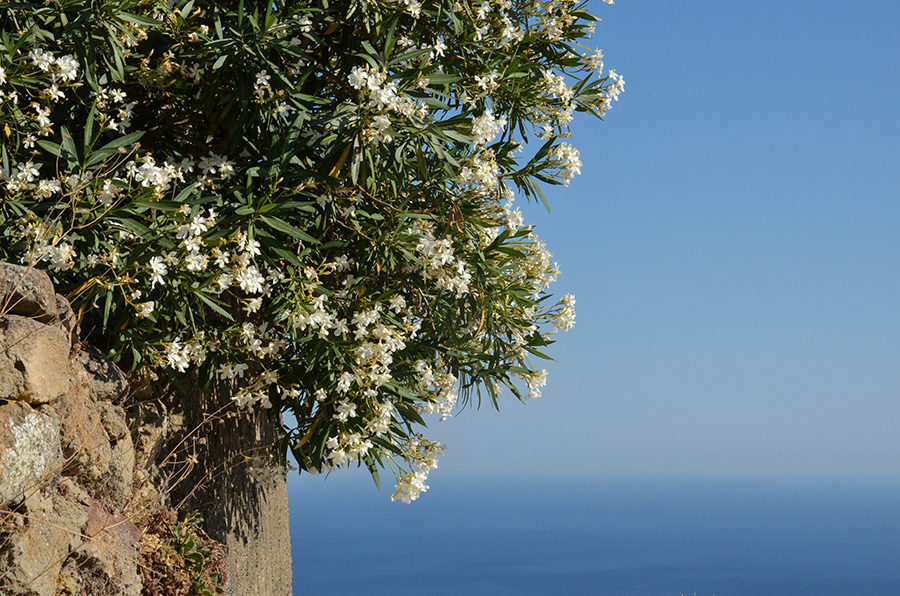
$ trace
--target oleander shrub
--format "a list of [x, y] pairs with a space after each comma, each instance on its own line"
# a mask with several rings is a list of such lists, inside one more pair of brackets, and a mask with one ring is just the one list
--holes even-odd
[[287, 414], [274, 459], [283, 467], [290, 449], [302, 471], [318, 472], [353, 464], [389, 469], [399, 478], [394, 499], [415, 500], [444, 447], [421, 436], [427, 414], [445, 417], [470, 399], [495, 404], [503, 388], [522, 400], [539, 395], [548, 373], [538, 365], [554, 332], [574, 325], [573, 297], [552, 298], [547, 289], [559, 273], [549, 251], [523, 219], [514, 199], [545, 201], [541, 184], [566, 184], [582, 168], [578, 151], [566, 139], [574, 111], [602, 116], [625, 87], [621, 76], [604, 68], [601, 51], [586, 46], [598, 19], [570, 0], [357, 0], [317, 1], [52, 0], [1, 4], [0, 32], [0, 258], [45, 267], [76, 307], [84, 337], [128, 370], [171, 377], [196, 372], [205, 388], [240, 406]]

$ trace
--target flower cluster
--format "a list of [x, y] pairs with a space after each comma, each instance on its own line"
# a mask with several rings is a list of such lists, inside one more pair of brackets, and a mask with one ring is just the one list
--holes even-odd
[[368, 98], [366, 105], [373, 113], [372, 120], [368, 127], [363, 133], [364, 138], [376, 143], [383, 142], [389, 142], [393, 140], [387, 130], [392, 124], [387, 112], [392, 112], [413, 122], [420, 121], [426, 117], [428, 112], [426, 105], [400, 90], [395, 82], [388, 79], [388, 72], [367, 65], [364, 67], [354, 66], [348, 77], [348, 81], [351, 87], [360, 91], [364, 98]]
[[437, 458], [443, 455], [446, 446], [416, 437], [409, 441], [404, 452], [404, 458], [410, 465], [412, 469], [409, 473], [398, 477], [398, 480], [395, 493], [391, 496], [392, 501], [400, 500], [405, 503], [409, 503], [419, 497], [421, 493], [426, 491], [429, 487], [425, 484], [429, 471], [437, 468]]
[[473, 119], [472, 128], [472, 147], [479, 147], [484, 145], [493, 141], [497, 134], [501, 133], [506, 124], [506, 119], [502, 117], [498, 119], [493, 116], [492, 112], [489, 108], [483, 115]]
[[568, 186], [571, 180], [577, 175], [581, 173], [582, 163], [580, 157], [580, 152], [574, 147], [566, 143], [561, 143], [552, 149], [549, 153], [552, 157], [556, 158], [558, 166], [562, 173], [561, 177], [564, 185]]

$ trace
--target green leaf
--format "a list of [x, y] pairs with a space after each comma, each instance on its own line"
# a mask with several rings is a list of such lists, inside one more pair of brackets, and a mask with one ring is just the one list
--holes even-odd
[[462, 77], [457, 76], [453, 75], [441, 74], [429, 74], [427, 76], [430, 85], [446, 85], [454, 83], [462, 80]]
[[103, 327], [107, 329], [109, 317], [111, 313], [112, 309], [113, 297], [113, 293], [111, 290], [107, 290], [106, 292], [103, 315]]
[[44, 139], [37, 139], [36, 142], [39, 146], [51, 155], [55, 157], [61, 157], [61, 149], [60, 145]]
[[60, 128], [62, 140], [61, 146], [63, 150], [61, 151], [67, 155], [59, 155], [71, 162], [77, 163], [78, 159], [78, 152], [71, 132], [64, 125]]
[[185, 203], [190, 196], [195, 192], [197, 185], [195, 182], [182, 190], [174, 199], [174, 203], [179, 204]]
[[195, 295], [211, 308], [232, 322], [235, 320], [230, 313], [226, 311], [222, 304], [205, 295], [202, 290], [195, 293]]
[[272, 247], [271, 250], [276, 254], [290, 263], [298, 267], [305, 267], [306, 264], [299, 260], [299, 258], [293, 253], [283, 248], [276, 247]]
[[278, 218], [270, 215], [259, 216], [259, 219], [261, 221], [271, 228], [280, 231], [305, 242], [317, 244], [317, 240], [308, 234]]
[[86, 119], [83, 137], [83, 151], [86, 156], [88, 154], [94, 139], [94, 121], [95, 123], [97, 113], [96, 102], [93, 102], [91, 106], [90, 110]]
[[367, 41], [363, 40], [360, 45], [367, 51], [369, 55], [373, 57], [377, 57], [378, 53], [372, 45]]
[[155, 27], [162, 25], [164, 22], [147, 17], [125, 12], [117, 12], [115, 15], [124, 20], [140, 25]]
[[373, 457], [367, 456], [364, 460], [364, 462], [369, 471], [374, 482], [378, 490], [381, 490], [381, 483], [376, 461]]
[[553, 361], [554, 359], [547, 355], [543, 352], [535, 348], [525, 344], [524, 349], [538, 357], [547, 360]]
[[101, 147], [92, 153], [85, 162], [84, 167], [87, 168], [101, 163], [110, 157], [119, 153], [121, 149], [129, 145], [133, 146], [144, 134], [144, 131], [137, 131], [117, 138]]

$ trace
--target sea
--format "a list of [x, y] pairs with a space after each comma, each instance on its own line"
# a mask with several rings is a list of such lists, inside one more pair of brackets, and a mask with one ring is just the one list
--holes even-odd
[[391, 485], [379, 491], [361, 469], [334, 473], [328, 478], [295, 475], [289, 482], [294, 596], [564, 596], [569, 595], [660, 596], [900, 596], [900, 478], [753, 476], [663, 476], [441, 475], [440, 469], [430, 473], [430, 490], [410, 505], [390, 501]]

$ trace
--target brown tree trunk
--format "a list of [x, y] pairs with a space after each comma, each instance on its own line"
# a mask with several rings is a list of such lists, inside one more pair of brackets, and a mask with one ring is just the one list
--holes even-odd
[[[245, 458], [258, 453], [277, 439], [277, 424], [265, 409], [238, 410], [231, 403], [223, 407], [215, 395], [204, 397], [195, 383], [189, 383], [187, 395], [173, 389], [173, 440], [169, 444], [175, 455], [170, 491], [171, 503], [182, 513], [197, 511], [204, 520], [203, 528], [210, 537], [223, 544], [226, 550], [227, 596], [291, 596], [291, 558], [287, 488], [282, 474], [271, 484], [261, 483], [253, 478]], [[177, 425], [180, 409], [183, 422]]]

